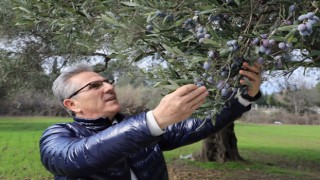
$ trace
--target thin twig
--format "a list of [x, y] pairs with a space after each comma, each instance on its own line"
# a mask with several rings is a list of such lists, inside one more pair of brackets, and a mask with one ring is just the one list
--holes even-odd
[[174, 9], [176, 10], [180, 8], [180, 5], [181, 7], [183, 3], [184, 5], [185, 1], [186, 0], [184, 0]]

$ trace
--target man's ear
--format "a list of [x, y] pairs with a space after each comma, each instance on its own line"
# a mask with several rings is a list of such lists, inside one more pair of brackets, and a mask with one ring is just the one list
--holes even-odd
[[63, 104], [65, 107], [73, 112], [80, 112], [80, 110], [76, 104], [76, 102], [74, 100], [70, 99], [65, 99], [63, 102]]

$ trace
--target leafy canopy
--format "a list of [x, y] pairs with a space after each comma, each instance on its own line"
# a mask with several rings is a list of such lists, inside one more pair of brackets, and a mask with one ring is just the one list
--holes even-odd
[[[207, 111], [215, 113], [212, 109], [212, 104], [217, 109], [221, 108], [226, 100], [240, 89], [241, 93], [246, 93], [246, 87], [242, 87], [238, 82], [241, 77], [238, 75], [242, 62], [246, 61], [252, 64], [257, 61], [264, 66], [264, 70], [283, 70], [287, 73], [292, 73], [294, 69], [301, 66], [308, 67], [320, 67], [319, 34], [319, 1], [285, 0], [262, 1], [248, 0], [220, 1], [216, 0], [195, 2], [191, 1], [151, 1], [138, 0], [122, 2], [124, 6], [117, 14], [125, 20], [128, 28], [122, 29], [124, 33], [131, 34], [131, 43], [137, 48], [135, 62], [146, 56], [153, 55], [153, 59], [167, 62], [165, 67], [160, 65], [152, 70], [151, 77], [160, 81], [156, 84], [172, 91], [184, 83], [193, 82], [198, 85], [206, 85], [210, 93], [209, 101], [200, 112]], [[293, 55], [299, 53], [298, 58]]]
[[[207, 86], [210, 93], [209, 100], [198, 112], [212, 114], [222, 107], [227, 99], [238, 92], [246, 93], [246, 87], [242, 87], [238, 82], [241, 77], [237, 74], [244, 60], [252, 64], [257, 61], [264, 66], [264, 70], [282, 70], [288, 74], [298, 67], [320, 67], [319, 13], [320, 1], [297, 0], [204, 0], [199, 2], [190, 0], [178, 0], [166, 1], [162, 0], [92, 1], [88, 0], [72, 1], [15, 1], [14, 5], [18, 20], [17, 26], [32, 27], [39, 32], [51, 32], [53, 42], [63, 45], [56, 50], [66, 53], [82, 51], [94, 51], [108, 44], [110, 58], [123, 58], [127, 56], [134, 63], [152, 55], [153, 61], [157, 63], [162, 62], [162, 65], [154, 64], [153, 68], [145, 72], [149, 76], [159, 82], [155, 85], [165, 88], [167, 93], [186, 83], [193, 83]], [[295, 58], [293, 54], [299, 54], [299, 58]]]

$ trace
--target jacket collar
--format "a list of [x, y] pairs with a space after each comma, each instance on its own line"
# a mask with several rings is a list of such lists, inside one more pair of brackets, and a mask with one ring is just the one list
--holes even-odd
[[125, 117], [121, 114], [120, 113], [116, 114], [115, 118], [111, 120], [107, 117], [102, 117], [95, 119], [90, 119], [82, 118], [74, 116], [73, 118], [75, 122], [91, 130], [100, 131], [109, 127], [112, 126], [112, 122], [114, 121], [121, 122], [124, 118]]

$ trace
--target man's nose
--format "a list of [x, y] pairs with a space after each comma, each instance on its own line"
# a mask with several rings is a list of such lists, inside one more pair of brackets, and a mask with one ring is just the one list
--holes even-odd
[[115, 88], [114, 87], [112, 84], [104, 82], [102, 87], [105, 94], [106, 93], [109, 91], [111, 91]]

